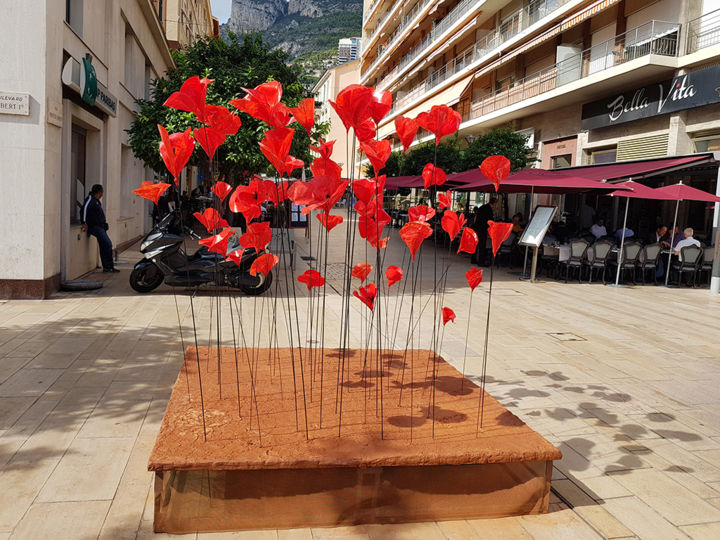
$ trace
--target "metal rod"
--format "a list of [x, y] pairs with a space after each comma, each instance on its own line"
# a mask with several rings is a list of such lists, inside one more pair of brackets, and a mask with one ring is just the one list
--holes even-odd
[[623, 256], [624, 242], [626, 234], [626, 229], [628, 212], [629, 204], [629, 197], [626, 197], [626, 204], [622, 232], [621, 241], [618, 254], [618, 260], [616, 276], [615, 285], [617, 286], [619, 283], [619, 279], [621, 271], [621, 267], [623, 263]]

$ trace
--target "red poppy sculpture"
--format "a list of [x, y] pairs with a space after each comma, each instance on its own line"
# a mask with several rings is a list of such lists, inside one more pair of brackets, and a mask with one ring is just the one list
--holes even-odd
[[158, 128], [161, 138], [159, 149], [161, 156], [166, 167], [174, 179], [175, 184], [177, 185], [180, 174], [192, 155], [195, 148], [195, 143], [193, 139], [192, 132], [190, 128], [181, 133], [176, 133], [169, 135], [166, 129], [162, 126], [158, 124]]
[[422, 177], [424, 181], [424, 188], [427, 189], [434, 185], [441, 185], [445, 183], [447, 176], [445, 172], [440, 168], [436, 167], [431, 163], [427, 163], [422, 172]]
[[254, 248], [258, 253], [265, 250], [272, 238], [272, 231], [271, 231], [269, 222], [256, 222], [248, 224], [247, 232], [240, 237], [239, 242], [245, 248]]
[[403, 152], [407, 152], [411, 145], [417, 133], [419, 126], [415, 120], [411, 118], [406, 118], [402, 116], [398, 116], [395, 120], [395, 126], [396, 132], [403, 146]]
[[151, 181], [143, 181], [140, 188], [133, 190], [133, 193], [141, 197], [151, 201], [157, 204], [159, 199], [162, 195], [170, 186], [170, 184], [159, 182], [161, 183], [155, 183]]
[[298, 281], [305, 284], [309, 291], [314, 287], [319, 287], [325, 285], [325, 279], [318, 271], [311, 269], [307, 269], [304, 273], [297, 277]]
[[224, 257], [227, 253], [229, 237], [236, 233], [230, 228], [227, 228], [216, 234], [201, 240], [198, 243], [207, 247], [209, 251], [218, 253]]
[[476, 251], [479, 240], [477, 234], [474, 230], [469, 227], [465, 227], [462, 234], [460, 244], [457, 253], [463, 252], [472, 253]]
[[323, 159], [328, 160], [331, 158], [333, 150], [334, 145], [336, 141], [332, 141], [324, 142], [323, 139], [318, 139], [319, 143], [317, 147], [310, 145], [309, 149], [319, 154]]
[[499, 190], [500, 183], [508, 177], [511, 169], [511, 162], [505, 156], [499, 155], [494, 155], [486, 158], [480, 165], [481, 173], [489, 179], [494, 184], [496, 192]]
[[376, 90], [373, 94], [373, 100], [370, 105], [370, 115], [376, 125], [389, 113], [392, 107], [392, 96], [391, 92], [387, 91]]
[[326, 229], [328, 233], [334, 228], [343, 222], [343, 217], [338, 215], [333, 215], [325, 213], [316, 214], [317, 218], [320, 222]]
[[220, 228], [224, 229], [230, 226], [228, 222], [220, 216], [219, 212], [213, 208], [208, 208], [202, 213], [196, 212], [192, 215], [211, 233], [215, 230]]
[[430, 221], [434, 217], [436, 213], [434, 209], [429, 207], [426, 205], [416, 205], [408, 208], [408, 217], [410, 222], [419, 221]]
[[390, 140], [374, 141], [376, 140], [368, 140], [370, 141], [360, 143], [360, 147], [366, 155], [371, 164], [377, 176], [385, 166], [388, 159], [392, 151]]
[[199, 122], [208, 123], [208, 119], [206, 113], [206, 102], [207, 86], [214, 81], [206, 78], [201, 79], [197, 75], [187, 79], [181, 87], [180, 91], [175, 92], [164, 102], [164, 106], [171, 107], [180, 110], [194, 113]]
[[437, 147], [443, 137], [457, 132], [462, 121], [461, 115], [456, 111], [445, 105], [437, 105], [432, 107], [430, 111], [421, 113], [417, 116], [416, 121], [419, 126], [434, 134], [436, 138], [435, 141]]
[[502, 244], [509, 236], [512, 231], [513, 224], [511, 223], [488, 221], [489, 228], [488, 229], [488, 235], [490, 236], [492, 244], [493, 256], [496, 256], [499, 249]]
[[309, 135], [314, 125], [315, 117], [315, 102], [314, 98], [307, 98], [300, 103], [297, 108], [290, 108], [289, 111], [294, 117], [297, 122], [304, 127]]
[[282, 84], [276, 81], [271, 81], [260, 85], [253, 89], [244, 89], [247, 93], [246, 97], [242, 99], [230, 100], [229, 103], [238, 109], [263, 122], [274, 128], [284, 128], [290, 123], [291, 119], [290, 113], [287, 107], [280, 101], [282, 97]]
[[[374, 89], [357, 84], [353, 84], [348, 86], [339, 93], [335, 101], [329, 100], [330, 103], [340, 118], [347, 131], [352, 127], [357, 132], [359, 127], [371, 120], [371, 105], [375, 102]], [[368, 140], [363, 138], [358, 137], [362, 140]]]
[[444, 214], [441, 223], [442, 228], [448, 233], [451, 243], [466, 224], [466, 220], [464, 214], [460, 213], [459, 217], [454, 211], [447, 210]]
[[454, 322], [456, 318], [456, 316], [454, 312], [451, 308], [447, 307], [443, 307], [442, 309], [442, 313], [443, 325], [444, 326], [449, 322]]
[[220, 200], [222, 203], [232, 190], [232, 187], [227, 183], [222, 181], [218, 181], [212, 186], [211, 190]]
[[400, 231], [401, 239], [406, 243], [411, 253], [413, 262], [417, 252], [424, 240], [432, 235], [432, 230], [430, 226], [427, 222], [416, 221], [407, 223]]
[[352, 277], [359, 279], [363, 284], [367, 277], [373, 270], [373, 266], [363, 262], [356, 264], [353, 268], [352, 273]]
[[371, 283], [364, 287], [360, 287], [358, 291], [353, 291], [353, 296], [359, 299], [372, 311], [374, 310], [374, 306], [377, 295], [377, 286]]
[[483, 270], [473, 267], [465, 273], [466, 280], [472, 292], [482, 282], [483, 278]]
[[272, 269], [279, 261], [279, 259], [276, 255], [268, 253], [264, 253], [255, 259], [252, 264], [250, 268], [250, 275], [255, 276], [259, 273], [261, 273], [266, 276], [269, 274]]
[[452, 204], [452, 196], [450, 190], [438, 193], [438, 204], [441, 209], [445, 209], [449, 208]]
[[288, 175], [295, 169], [303, 166], [304, 162], [294, 157], [289, 154], [294, 134], [294, 130], [290, 128], [277, 128], [266, 131], [263, 139], [260, 143], [260, 149], [265, 156], [271, 163], [281, 177], [287, 173]]
[[385, 272], [385, 275], [387, 279], [388, 285], [388, 289], [393, 285], [401, 280], [403, 276], [403, 270], [399, 267], [395, 265], [389, 265]]

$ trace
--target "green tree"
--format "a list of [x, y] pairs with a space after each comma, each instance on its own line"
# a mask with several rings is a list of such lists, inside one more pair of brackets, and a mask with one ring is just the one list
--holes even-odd
[[[404, 161], [405, 155], [400, 151], [396, 151], [391, 153], [386, 163], [386, 167], [382, 169], [381, 173], [389, 177], [403, 176]], [[364, 171], [367, 178], [373, 178], [375, 175], [374, 169], [371, 164], [367, 164]]]
[[527, 147], [527, 137], [514, 131], [508, 127], [494, 129], [474, 140], [462, 153], [462, 170], [467, 170], [479, 167], [483, 160], [492, 155], [503, 155], [511, 161], [511, 170], [514, 171], [526, 168], [535, 160], [531, 157], [534, 151]]
[[[138, 100], [139, 114], [128, 131], [130, 144], [136, 157], [158, 172], [163, 173], [165, 169], [159, 153], [159, 141], [158, 124], [165, 126], [170, 133], [201, 126], [192, 114], [162, 106], [164, 102], [173, 92], [178, 91], [185, 80], [194, 75], [215, 79], [208, 87], [207, 103], [228, 106], [228, 100], [245, 97], [244, 88], [250, 88], [275, 79], [283, 84], [283, 102], [294, 108], [306, 96], [298, 68], [287, 65], [287, 55], [281, 51], [268, 49], [259, 34], [249, 34], [244, 36], [230, 35], [228, 40], [205, 38], [197, 41], [187, 49], [172, 53], [177, 67], [151, 83], [151, 98]], [[222, 178], [233, 184], [256, 173], [274, 174], [274, 170], [259, 149], [259, 143], [268, 126], [244, 113], [240, 113], [243, 125], [236, 135], [228, 137], [225, 143], [219, 148], [215, 158], [216, 169]], [[296, 131], [291, 153], [308, 164], [312, 161], [308, 146], [310, 139], [300, 124], [294, 124]], [[208, 159], [198, 144], [189, 164], [206, 166]], [[325, 135], [328, 129], [328, 125], [316, 125], [312, 139]]]
[[[425, 166], [429, 163], [435, 163], [435, 152], [436, 150], [434, 141], [415, 146], [405, 157], [403, 171], [403, 175], [421, 175]], [[458, 172], [462, 170], [461, 165], [462, 164], [461, 155], [456, 138], [452, 138], [441, 142], [437, 149], [437, 165], [447, 173]]]

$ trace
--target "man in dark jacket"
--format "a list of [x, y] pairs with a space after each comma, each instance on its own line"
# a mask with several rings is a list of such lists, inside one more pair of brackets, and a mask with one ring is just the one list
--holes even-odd
[[100, 202], [104, 192], [102, 185], [96, 183], [91, 189], [91, 191], [83, 206], [82, 213], [82, 229], [90, 235], [95, 236], [98, 242], [101, 259], [104, 272], [120, 272], [114, 267], [112, 255], [112, 243], [107, 234], [108, 226], [105, 215]]
[[476, 251], [471, 258], [471, 264], [477, 264], [483, 266], [487, 266], [488, 253], [486, 246], [488, 235], [488, 221], [494, 219], [494, 209], [498, 199], [490, 198], [489, 202], [476, 209], [471, 227], [477, 233], [479, 242]]

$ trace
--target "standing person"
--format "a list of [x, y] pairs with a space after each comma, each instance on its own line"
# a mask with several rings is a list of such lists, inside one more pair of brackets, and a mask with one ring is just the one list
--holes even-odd
[[476, 209], [472, 225], [472, 229], [478, 234], [478, 245], [475, 253], [471, 259], [471, 264], [476, 264], [486, 266], [487, 262], [487, 250], [486, 246], [488, 235], [488, 221], [494, 219], [494, 212], [497, 199], [491, 198], [489, 202]]
[[103, 268], [103, 272], [112, 273], [116, 273], [120, 271], [114, 267], [112, 255], [112, 243], [107, 234], [108, 226], [105, 215], [100, 202], [104, 192], [102, 185], [96, 183], [91, 189], [91, 191], [83, 206], [82, 215], [82, 230], [87, 232], [88, 236], [95, 236], [98, 242], [101, 259]]

